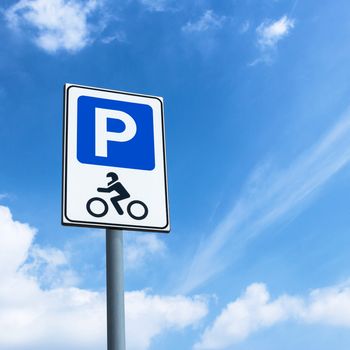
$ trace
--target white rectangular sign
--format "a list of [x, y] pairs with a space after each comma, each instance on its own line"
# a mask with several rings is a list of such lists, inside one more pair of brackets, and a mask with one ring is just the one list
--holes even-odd
[[81, 86], [79, 85], [65, 84], [64, 143], [63, 166], [62, 224], [69, 225], [121, 228], [129, 230], [170, 231], [167, 185], [163, 109], [163, 100], [159, 97]]

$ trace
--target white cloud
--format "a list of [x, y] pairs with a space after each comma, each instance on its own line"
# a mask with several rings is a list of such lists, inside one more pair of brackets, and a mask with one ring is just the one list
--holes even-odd
[[211, 327], [206, 329], [202, 337], [200, 342], [196, 344], [194, 348], [200, 350], [205, 350], [224, 349], [235, 343], [243, 340], [248, 337], [251, 333], [259, 329], [270, 326], [287, 318], [289, 314], [293, 314], [300, 307], [299, 300], [284, 296], [272, 302], [269, 302], [270, 297], [265, 285], [256, 283], [249, 286], [246, 290], [242, 297], [227, 305], [226, 307], [216, 319]]
[[66, 287], [71, 286], [75, 286], [79, 283], [79, 279], [77, 275], [70, 267], [69, 263], [68, 252], [60, 250], [55, 248], [49, 247], [42, 248], [37, 245], [33, 245], [30, 249], [26, 263], [21, 270], [27, 274], [36, 276], [37, 279], [41, 286], [50, 288], [62, 286]]
[[[33, 228], [20, 222], [14, 221], [8, 208], [0, 206], [0, 330], [0, 348], [13, 349], [26, 347], [26, 349], [44, 349], [49, 347], [53, 349], [72, 349], [79, 345], [87, 345], [86, 349], [92, 349], [101, 343], [103, 331], [104, 304], [103, 296], [97, 293], [76, 288], [64, 288], [44, 289], [40, 288], [40, 282], [35, 276], [28, 273], [28, 268], [25, 263], [29, 255], [36, 232]], [[57, 255], [52, 259], [56, 264], [64, 261]], [[76, 329], [76, 335], [72, 330]], [[86, 326], [86, 336], [84, 330]], [[80, 322], [81, 326], [77, 326]]]
[[[18, 268], [24, 263], [27, 258], [29, 249], [33, 241], [35, 234], [35, 230], [29, 226], [13, 220], [10, 212], [8, 208], [0, 206], [0, 278], [0, 282], [10, 278], [16, 273]], [[0, 287], [2, 284], [4, 283], [0, 283]]]
[[257, 35], [257, 44], [260, 49], [261, 53], [260, 57], [257, 58], [247, 65], [251, 67], [256, 65], [260, 63], [266, 63], [268, 64], [273, 62], [273, 59], [276, 52], [276, 48], [279, 41], [287, 36], [294, 27], [295, 23], [295, 20], [288, 17], [289, 16], [284, 15], [278, 20], [274, 21], [266, 20], [261, 23], [256, 29]]
[[273, 22], [269, 21], [265, 21], [259, 25], [257, 29], [258, 41], [259, 46], [263, 48], [271, 48], [275, 47], [278, 42], [283, 38], [289, 34], [290, 30], [294, 28], [295, 20], [291, 19], [285, 15], [279, 19]]
[[139, 267], [141, 265], [147, 260], [155, 256], [164, 256], [166, 250], [166, 246], [164, 242], [154, 234], [143, 234], [136, 236], [127, 236], [125, 242], [126, 242], [125, 249], [125, 259], [126, 267], [131, 268]]
[[145, 291], [131, 292], [126, 294], [126, 319], [128, 332], [127, 337], [127, 341], [128, 349], [135, 350], [147, 349], [150, 344], [150, 340], [155, 336], [165, 330], [172, 329], [180, 329], [194, 324], [204, 317], [207, 313], [206, 301], [199, 297], [190, 298], [182, 296], [173, 296], [164, 297], [147, 295]]
[[311, 292], [306, 306], [299, 316], [302, 320], [308, 323], [318, 323], [335, 326], [350, 327], [350, 283], [348, 282], [340, 285], [322, 289], [318, 289]]
[[238, 250], [242, 250], [249, 239], [261, 233], [267, 228], [292, 214], [296, 214], [313, 196], [318, 191], [336, 174], [350, 162], [350, 112], [346, 112], [329, 132], [310, 148], [306, 150], [295, 159], [288, 160], [287, 167], [279, 169], [268, 164], [258, 167], [251, 176], [240, 196], [226, 216], [200, 246], [192, 261], [190, 268], [186, 267], [184, 281], [180, 289], [183, 292], [188, 292], [202, 284], [219, 272], [232, 262]]
[[9, 27], [25, 29], [30, 37], [32, 34], [35, 44], [47, 52], [54, 53], [59, 50], [65, 50], [71, 52], [79, 51], [92, 41], [92, 35], [93, 27], [88, 19], [97, 9], [100, 3], [98, 0], [89, 0], [85, 1], [71, 0], [21, 0], [6, 10], [5, 14]]
[[256, 283], [249, 286], [242, 296], [226, 306], [219, 316], [216, 318], [211, 327], [207, 328], [203, 334], [200, 341], [193, 348], [197, 350], [215, 350], [232, 348], [233, 345], [244, 340], [252, 334], [252, 333], [284, 321], [292, 320], [309, 324], [320, 324], [346, 327], [350, 327], [350, 282], [342, 285], [312, 291], [309, 296], [305, 298], [283, 295], [272, 301], [265, 285]]
[[[42, 288], [40, 277], [41, 271], [60, 273], [59, 266], [65, 271], [70, 270], [69, 259], [62, 251], [52, 248], [44, 248], [32, 244], [37, 232], [28, 225], [13, 220], [10, 210], [0, 205], [0, 348], [10, 350], [14, 349], [39, 350], [49, 349], [56, 350], [89, 350], [106, 348], [106, 329], [105, 294], [72, 286], [59, 286], [55, 283]], [[126, 315], [128, 350], [146, 350], [154, 336], [167, 330], [180, 329], [193, 325], [205, 316], [207, 312], [207, 302], [199, 297], [169, 296], [163, 296], [153, 295], [146, 291], [126, 292]]]
[[198, 32], [203, 32], [212, 29], [221, 28], [225, 19], [225, 17], [216, 15], [212, 10], [207, 10], [197, 21], [193, 22], [189, 22], [185, 24], [182, 28], [182, 31], [189, 33]]

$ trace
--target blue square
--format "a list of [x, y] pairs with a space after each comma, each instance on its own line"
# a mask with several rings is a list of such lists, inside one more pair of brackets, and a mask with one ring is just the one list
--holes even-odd
[[[84, 96], [78, 97], [78, 117], [77, 140], [77, 158], [81, 163], [107, 166], [145, 170], [153, 170], [155, 166], [153, 119], [153, 110], [149, 105], [113, 100]], [[96, 127], [101, 128], [102, 124], [102, 133], [96, 133]], [[102, 156], [101, 153], [101, 145], [105, 152]], [[111, 113], [108, 117], [108, 109]], [[104, 116], [102, 121], [100, 115]], [[127, 138], [124, 140], [117, 140], [123, 138]]]

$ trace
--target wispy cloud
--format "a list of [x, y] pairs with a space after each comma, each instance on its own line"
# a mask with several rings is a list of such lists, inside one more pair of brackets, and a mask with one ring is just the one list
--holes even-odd
[[249, 64], [249, 66], [254, 66], [259, 63], [263, 62], [266, 63], [271, 63], [273, 55], [279, 42], [288, 35], [295, 25], [295, 20], [285, 15], [279, 19], [274, 21], [268, 20], [263, 21], [256, 29], [257, 35], [257, 43], [259, 48], [261, 52], [261, 56]]
[[125, 260], [127, 268], [135, 268], [139, 267], [144, 264], [146, 260], [150, 259], [155, 256], [164, 256], [167, 250], [165, 243], [159, 238], [153, 234], [143, 234], [143, 235], [131, 237], [126, 237], [125, 254]]
[[[44, 248], [34, 244], [36, 230], [28, 225], [14, 220], [8, 208], [0, 205], [0, 348], [10, 350], [14, 349], [41, 350], [47, 349], [58, 350], [89, 350], [106, 348], [106, 330], [105, 293], [76, 287], [72, 278], [69, 285], [53, 283], [49, 275], [56, 276], [62, 282], [62, 272], [73, 271], [65, 252], [51, 247]], [[194, 325], [207, 314], [207, 301], [200, 297], [156, 295], [147, 290], [140, 290], [125, 293], [126, 311], [126, 331], [129, 350], [146, 350], [154, 337], [167, 330], [180, 330]], [[45, 287], [42, 286], [42, 272], [45, 276]]]
[[241, 24], [239, 29], [239, 33], [243, 34], [247, 32], [250, 28], [251, 24], [250, 25], [250, 21], [247, 20], [245, 21]]
[[44, 288], [54, 288], [76, 286], [79, 284], [80, 280], [77, 274], [71, 269], [68, 252], [63, 251], [52, 247], [46, 247], [44, 248], [38, 245], [32, 245], [28, 253], [28, 257], [26, 263], [21, 268], [22, 272], [28, 275], [36, 276], [38, 283]]
[[244, 246], [250, 238], [261, 233], [270, 226], [301, 209], [305, 203], [350, 161], [350, 115], [348, 111], [333, 128], [314, 145], [303, 153], [297, 158], [288, 162], [289, 166], [278, 170], [270, 164], [266, 164], [259, 167], [254, 171], [238, 199], [226, 216], [210, 235], [199, 246], [191, 265], [181, 286], [181, 291], [190, 291], [204, 283], [227, 266]]
[[61, 49], [70, 52], [79, 51], [92, 42], [92, 36], [93, 26], [89, 21], [89, 17], [94, 14], [102, 2], [97, 0], [90, 0], [83, 2], [76, 0], [21, 0], [6, 10], [5, 15], [8, 23], [11, 28], [20, 29], [29, 37], [34, 40], [35, 44], [42, 49], [50, 53], [54, 53]]
[[106, 36], [101, 39], [101, 42], [105, 44], [109, 44], [113, 42], [123, 43], [127, 42], [127, 37], [125, 33], [121, 31], [120, 32], [116, 32], [113, 34]]
[[183, 33], [184, 32], [190, 33], [197, 32], [203, 32], [208, 30], [213, 29], [221, 28], [225, 20], [225, 16], [220, 16], [216, 14], [211, 10], [207, 10], [198, 20], [193, 22], [191, 21], [187, 22], [182, 28]]
[[156, 12], [163, 12], [169, 10], [171, 7], [172, 0], [139, 0], [149, 11]]
[[197, 350], [215, 350], [232, 348], [233, 345], [246, 339], [253, 333], [273, 326], [284, 321], [290, 320], [294, 320], [308, 324], [321, 324], [331, 326], [338, 326], [350, 328], [350, 283], [314, 290], [306, 297], [283, 295], [274, 300], [270, 300], [270, 295], [265, 285], [260, 283], [254, 283], [247, 288], [243, 295], [227, 305], [213, 323], [202, 335], [201, 339], [193, 348]]
[[280, 40], [285, 37], [289, 34], [290, 30], [294, 28], [294, 20], [289, 18], [285, 15], [278, 20], [274, 21], [265, 21], [258, 26], [257, 31], [258, 38], [257, 40], [259, 45], [263, 48], [270, 48], [275, 47]]

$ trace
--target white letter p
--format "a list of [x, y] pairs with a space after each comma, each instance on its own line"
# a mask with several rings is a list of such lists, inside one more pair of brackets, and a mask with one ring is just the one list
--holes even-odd
[[[108, 141], [122, 142], [126, 142], [130, 140], [135, 136], [137, 129], [136, 123], [132, 117], [128, 114], [124, 112], [115, 110], [105, 109], [99, 108], [95, 108], [95, 155], [101, 157], [108, 157]], [[123, 122], [125, 126], [125, 130], [121, 132], [113, 132], [107, 131], [107, 119], [110, 118], [118, 120]]]

